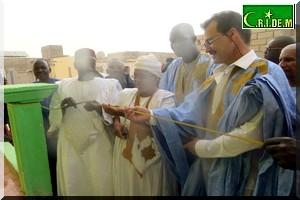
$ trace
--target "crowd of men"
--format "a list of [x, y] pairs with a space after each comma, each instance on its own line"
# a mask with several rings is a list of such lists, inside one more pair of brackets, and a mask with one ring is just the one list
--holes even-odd
[[[296, 190], [296, 157], [296, 127], [298, 123], [296, 117], [296, 69], [296, 43], [292, 37], [284, 36], [272, 39], [266, 47], [264, 58], [260, 58], [250, 48], [251, 30], [242, 28], [242, 17], [238, 12], [225, 11], [214, 14], [200, 25], [204, 29], [205, 52], [200, 52], [196, 45], [196, 36], [192, 26], [184, 22], [173, 27], [170, 33], [171, 48], [178, 57], [163, 66], [153, 54], [139, 56], [134, 65], [134, 76], [133, 81], [128, 73], [124, 73], [124, 65], [119, 59], [112, 59], [107, 66], [109, 77], [104, 77], [96, 71], [96, 55], [92, 49], [85, 48], [75, 51], [74, 65], [78, 73], [76, 77], [61, 80], [50, 78], [51, 69], [47, 61], [39, 58], [34, 64], [33, 70], [38, 82], [59, 84], [57, 91], [42, 102], [42, 106], [50, 108], [43, 110], [44, 125], [46, 133], [52, 185], [54, 195], [65, 196], [196, 196], [296, 196]], [[62, 109], [50, 109], [55, 107]]]

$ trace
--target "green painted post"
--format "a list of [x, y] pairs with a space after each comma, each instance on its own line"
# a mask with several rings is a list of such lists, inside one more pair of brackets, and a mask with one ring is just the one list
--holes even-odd
[[4, 97], [5, 101], [8, 105], [8, 109], [15, 150], [17, 159], [20, 180], [23, 192], [27, 196], [51, 196], [52, 192], [47, 154], [46, 140], [44, 132], [43, 122], [40, 101], [47, 97], [57, 89], [57, 84], [49, 84], [37, 83], [35, 84], [26, 84], [8, 85], [4, 86]]

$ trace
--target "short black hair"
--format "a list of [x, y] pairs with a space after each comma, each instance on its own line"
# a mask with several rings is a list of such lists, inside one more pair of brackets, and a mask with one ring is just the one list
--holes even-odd
[[251, 34], [251, 30], [249, 29], [242, 29], [242, 15], [236, 12], [232, 11], [221, 11], [223, 12], [216, 13], [209, 19], [202, 23], [201, 26], [204, 29], [206, 29], [211, 22], [216, 21], [217, 23], [217, 31], [221, 33], [227, 33], [231, 28], [235, 28], [239, 33], [246, 44], [250, 44]]
[[38, 58], [38, 60], [37, 58], [33, 65], [34, 68], [36, 64], [42, 61], [45, 61], [47, 64], [49, 69], [50, 67], [50, 65], [47, 59], [42, 58]]
[[283, 36], [278, 36], [273, 38], [269, 43], [270, 45], [271, 41], [273, 45], [272, 46], [272, 47], [276, 47], [283, 48], [288, 45], [295, 43], [296, 43], [295, 39], [291, 36], [285, 35], [281, 35]]

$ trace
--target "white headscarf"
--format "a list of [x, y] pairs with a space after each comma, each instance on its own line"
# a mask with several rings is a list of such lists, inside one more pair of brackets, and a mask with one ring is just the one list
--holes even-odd
[[153, 54], [148, 54], [150, 55], [143, 55], [138, 57], [135, 64], [134, 65], [135, 69], [145, 70], [148, 71], [156, 76], [160, 78], [162, 76], [161, 69], [161, 64], [158, 60]]

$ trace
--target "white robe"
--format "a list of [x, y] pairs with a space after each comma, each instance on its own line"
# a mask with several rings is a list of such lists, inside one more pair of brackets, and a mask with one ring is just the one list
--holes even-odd
[[[176, 178], [167, 167], [165, 162], [162, 159], [156, 145], [154, 138], [147, 137], [142, 142], [138, 144], [138, 140], [135, 136], [134, 145], [132, 149], [132, 161], [134, 165], [121, 154], [126, 145], [126, 140], [116, 137], [115, 142], [113, 156], [113, 166], [114, 182], [115, 196], [149, 196], [172, 195], [177, 195]], [[153, 96], [149, 104], [149, 109], [164, 107], [175, 107], [174, 93], [159, 89]], [[118, 104], [120, 106], [134, 106], [137, 88], [125, 89], [120, 92]], [[149, 146], [152, 142], [152, 147], [155, 151], [155, 157], [150, 160], [144, 161], [145, 160], [142, 156], [142, 151], [135, 148], [139, 145], [143, 147]], [[140, 106], [144, 106], [150, 97], [140, 97]], [[129, 128], [130, 121], [121, 117], [121, 122], [123, 125], [125, 120], [125, 126]], [[138, 170], [142, 174], [142, 178], [139, 174]]]
[[[103, 118], [95, 111], [89, 112], [83, 107], [85, 103], [77, 104], [77, 108], [70, 107], [66, 109], [65, 116], [62, 123], [62, 117], [61, 110], [51, 110], [49, 118], [51, 127], [50, 130], [59, 129], [57, 153], [57, 179], [58, 195], [63, 196], [91, 196], [114, 195], [113, 187], [112, 168], [112, 154], [114, 137], [109, 129], [106, 125], [112, 122], [112, 118], [103, 111]], [[104, 103], [115, 104], [119, 92], [121, 88], [117, 80], [111, 79], [95, 78], [89, 81], [78, 81], [78, 77], [63, 79], [59, 84], [58, 90], [53, 95], [50, 107], [55, 107], [59, 106], [61, 101], [67, 97], [72, 97], [76, 103], [85, 101], [94, 100], [100, 103]]]

